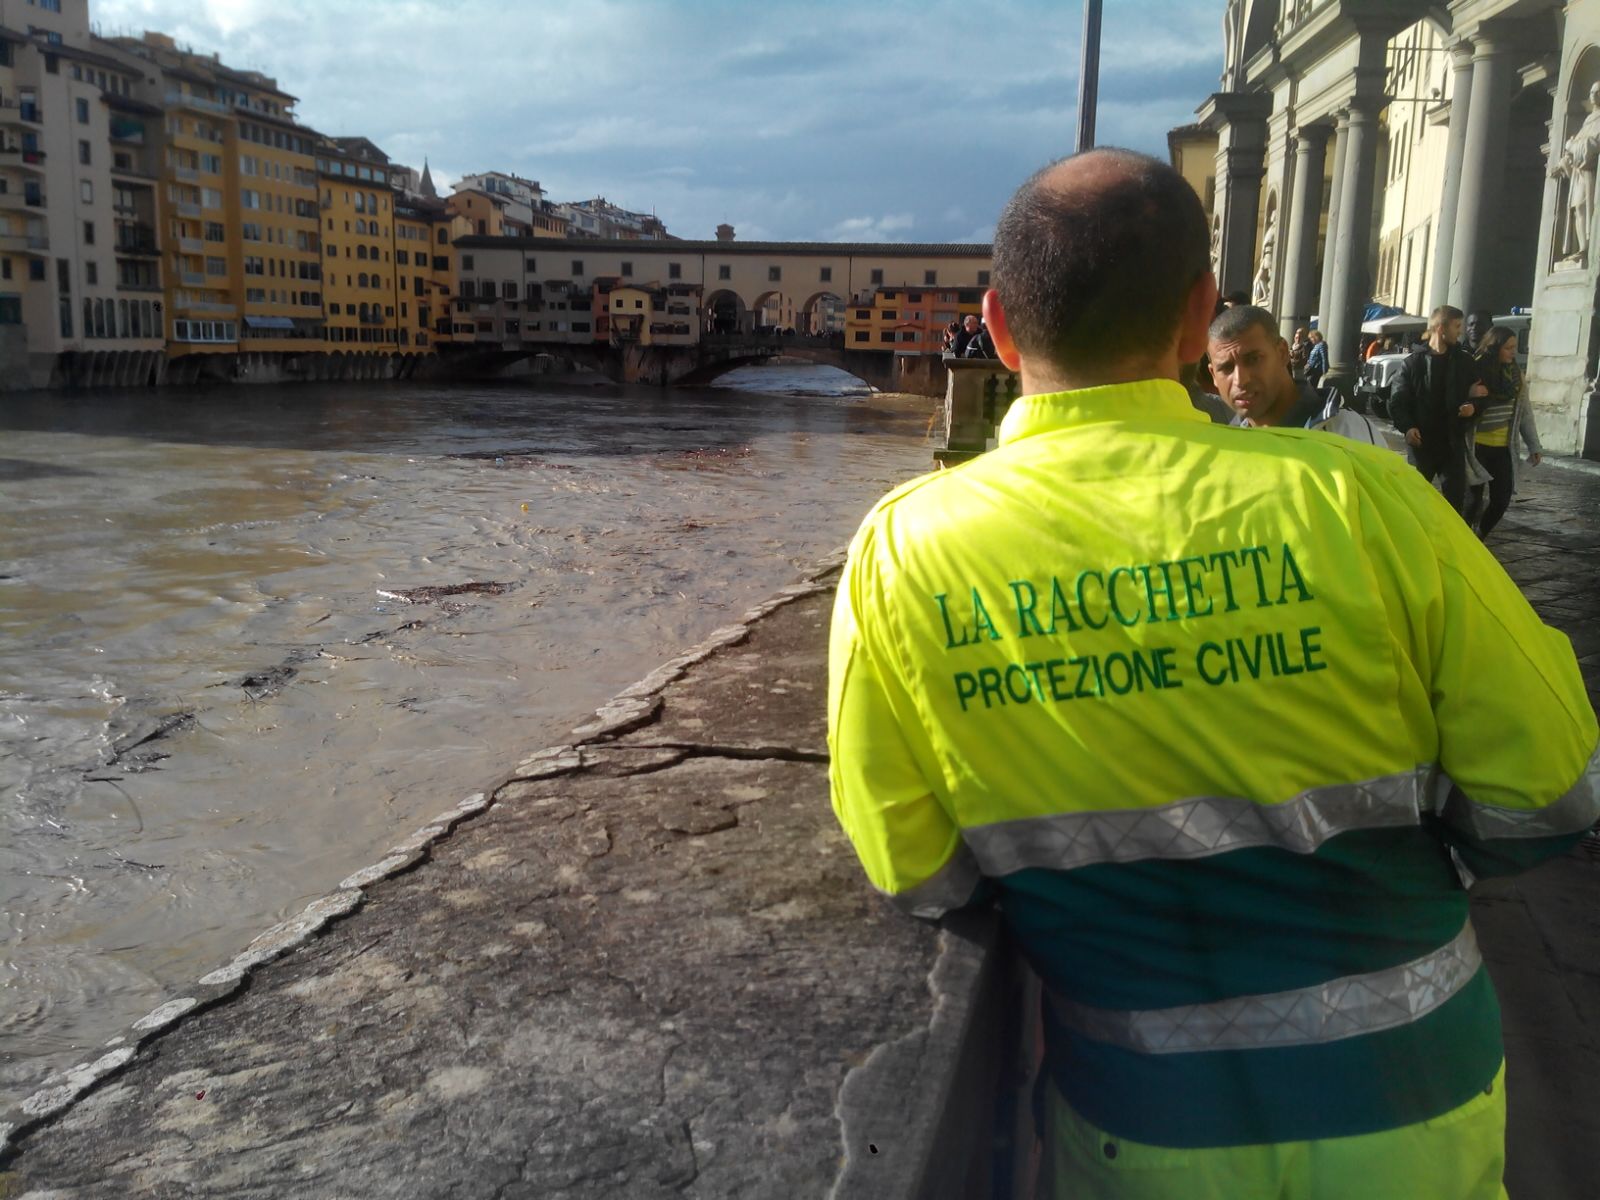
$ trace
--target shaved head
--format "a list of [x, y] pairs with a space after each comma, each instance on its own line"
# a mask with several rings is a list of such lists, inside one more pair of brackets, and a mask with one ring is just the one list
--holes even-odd
[[1052, 163], [1024, 183], [1002, 212], [993, 244], [993, 279], [1016, 350], [1025, 358], [1081, 374], [1168, 352], [1176, 339], [1191, 292], [1209, 274], [1210, 236], [1200, 199], [1176, 171], [1156, 159], [1120, 149], [1098, 149]]

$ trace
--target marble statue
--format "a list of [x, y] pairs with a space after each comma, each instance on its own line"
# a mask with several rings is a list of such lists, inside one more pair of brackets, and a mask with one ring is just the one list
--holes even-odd
[[1268, 213], [1262, 239], [1260, 263], [1252, 285], [1252, 304], [1262, 307], [1270, 307], [1270, 295], [1275, 253], [1276, 229], [1276, 209], [1271, 209]]
[[1557, 161], [1549, 175], [1567, 180], [1567, 212], [1557, 235], [1557, 253], [1563, 262], [1586, 265], [1593, 223], [1597, 165], [1600, 161], [1600, 82], [1590, 86], [1587, 101], [1588, 114], [1577, 132], [1564, 143]]
[[1213, 217], [1211, 228], [1210, 255], [1211, 270], [1214, 276], [1220, 274], [1221, 228], [1221, 218], [1219, 214]]

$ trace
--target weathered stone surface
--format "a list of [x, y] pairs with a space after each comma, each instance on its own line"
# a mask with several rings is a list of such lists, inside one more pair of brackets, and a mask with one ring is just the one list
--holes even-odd
[[[485, 814], [433, 839], [429, 860], [406, 874], [364, 883], [366, 904], [272, 962], [250, 961], [250, 986], [147, 1042], [132, 1063], [40, 1129], [22, 1133], [6, 1182], [12, 1191], [83, 1199], [151, 1195], [234, 1197], [794, 1197], [827, 1195], [843, 1165], [847, 1136], [838, 1110], [843, 1082], [882, 1048], [926, 1039], [937, 1005], [928, 980], [939, 958], [938, 932], [900, 917], [870, 890], [830, 812], [824, 764], [792, 757], [724, 757], [702, 731], [699, 750], [631, 746], [626, 739], [587, 747], [571, 770], [567, 750], [538, 760], [565, 773], [508, 783]], [[830, 602], [822, 594], [793, 601], [667, 686], [660, 714], [692, 711], [740, 744], [818, 748], [824, 672], [819, 638]], [[755, 704], [747, 680], [770, 671], [792, 684]], [[282, 945], [291, 920], [230, 964]]]

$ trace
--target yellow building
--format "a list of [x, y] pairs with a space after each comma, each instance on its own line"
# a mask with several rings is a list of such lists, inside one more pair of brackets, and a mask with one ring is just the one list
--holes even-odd
[[[178, 48], [169, 36], [147, 32], [142, 38], [111, 38], [108, 44], [151, 65], [159, 103], [166, 111], [158, 146], [158, 210], [164, 256], [165, 320], [169, 362], [201, 354], [282, 354], [322, 349], [322, 292], [313, 132], [298, 123], [292, 110], [296, 99], [260, 73], [233, 70], [212, 58]], [[232, 374], [249, 374], [250, 360], [237, 359]]]
[[449, 214], [446, 204], [436, 198], [414, 195], [399, 195], [395, 202], [395, 260], [397, 307], [400, 323], [400, 344], [428, 353], [452, 340], [450, 302], [456, 291], [455, 258], [451, 251], [452, 229], [458, 220]]
[[857, 295], [846, 310], [844, 329], [846, 347], [858, 349], [891, 349], [919, 352], [937, 352], [942, 349], [944, 329], [952, 322], [960, 322], [967, 314], [981, 315], [982, 296], [987, 286], [988, 274], [985, 270], [978, 275], [984, 286], [971, 288], [879, 287]]
[[[326, 319], [329, 350], [393, 354], [401, 345], [402, 322], [399, 311], [398, 275], [395, 260], [396, 194], [391, 185], [391, 168], [386, 156], [363, 137], [325, 140], [319, 147], [316, 163], [320, 181]], [[413, 302], [407, 298], [408, 313]]]

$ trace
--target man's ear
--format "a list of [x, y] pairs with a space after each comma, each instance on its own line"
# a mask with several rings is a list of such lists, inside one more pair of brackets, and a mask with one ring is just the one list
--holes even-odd
[[1180, 327], [1177, 350], [1179, 362], [1197, 362], [1207, 351], [1210, 327], [1218, 295], [1218, 286], [1214, 275], [1208, 271], [1193, 284], [1186, 302]]
[[998, 292], [991, 288], [983, 295], [982, 306], [983, 318], [988, 328], [998, 357], [1011, 371], [1020, 370], [1021, 359], [1009, 330], [1004, 311]]

